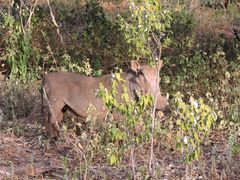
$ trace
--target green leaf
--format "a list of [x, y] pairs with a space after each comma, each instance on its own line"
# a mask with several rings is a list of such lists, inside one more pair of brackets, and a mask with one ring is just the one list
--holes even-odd
[[110, 160], [110, 164], [112, 165], [116, 165], [118, 161], [118, 157], [115, 155], [111, 155]]

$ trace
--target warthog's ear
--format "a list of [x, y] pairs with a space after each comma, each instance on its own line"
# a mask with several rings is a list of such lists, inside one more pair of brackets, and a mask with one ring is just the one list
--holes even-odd
[[131, 60], [130, 64], [131, 70], [132, 70], [137, 73], [137, 72], [140, 68], [141, 67], [139, 63], [135, 60]]

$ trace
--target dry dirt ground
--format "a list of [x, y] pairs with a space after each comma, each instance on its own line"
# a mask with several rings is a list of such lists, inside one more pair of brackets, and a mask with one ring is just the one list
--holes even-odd
[[[76, 156], [76, 151], [74, 149], [74, 139], [71, 144], [65, 140], [67, 139], [62, 139], [55, 143], [43, 143], [43, 136], [41, 128], [37, 123], [32, 122], [32, 120], [26, 118], [19, 123], [18, 135], [12, 132], [17, 130], [12, 129], [8, 122], [1, 122], [0, 127], [0, 179], [15, 179], [19, 178], [34, 179], [42, 179], [46, 178], [55, 179], [64, 179], [64, 177], [74, 177], [69, 174], [75, 172], [75, 177], [82, 180], [85, 174], [80, 172], [76, 173], [81, 166]], [[212, 138], [212, 145], [204, 148], [205, 155], [204, 159], [200, 164], [196, 164], [192, 170], [192, 179], [240, 179], [240, 155], [229, 157], [227, 147], [226, 137], [222, 134], [216, 133]], [[159, 142], [155, 147], [155, 154], [156, 158], [155, 167], [160, 171], [160, 179], [187, 179], [185, 176], [186, 167], [179, 156], [170, 150], [164, 147], [163, 148]], [[130, 179], [131, 169], [130, 163], [126, 162], [126, 165], [116, 167], [105, 164], [101, 164], [101, 160], [95, 159], [88, 168], [88, 171], [86, 175], [87, 179]], [[148, 150], [137, 150], [136, 157], [136, 166], [141, 167], [142, 164], [147, 164], [148, 159], [147, 155], [149, 154]], [[69, 159], [69, 164], [64, 164], [64, 158], [66, 155]], [[143, 179], [142, 173], [140, 174], [138, 179]]]
[[[50, 143], [48, 139], [44, 137], [42, 125], [42, 117], [40, 104], [38, 102], [28, 117], [11, 121], [1, 119], [0, 124], [0, 179], [77, 179], [131, 179], [132, 168], [131, 167], [130, 158], [128, 154], [121, 165], [115, 166], [109, 166], [103, 158], [97, 156], [92, 159], [90, 164], [85, 158], [84, 151], [76, 138], [71, 131], [54, 143]], [[174, 152], [172, 148], [168, 148], [167, 144], [169, 144], [173, 141], [166, 138], [156, 140], [154, 149], [155, 155], [155, 168], [158, 179], [240, 179], [240, 153], [231, 155], [229, 139], [227, 131], [214, 132], [211, 136], [209, 145], [203, 146], [204, 155], [203, 159], [192, 166], [191, 173], [186, 174], [186, 166], [179, 153]], [[136, 149], [135, 159], [136, 173], [137, 179], [144, 179], [148, 168], [149, 146], [145, 145]], [[237, 137], [236, 142], [240, 145], [240, 138]], [[2, 96], [0, 96], [0, 109], [2, 102]]]

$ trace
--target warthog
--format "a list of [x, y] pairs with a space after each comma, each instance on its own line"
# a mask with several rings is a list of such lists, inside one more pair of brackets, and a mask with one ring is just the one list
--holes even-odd
[[[87, 111], [90, 104], [94, 106], [98, 112], [98, 119], [103, 119], [106, 115], [107, 111], [105, 106], [101, 99], [96, 96], [96, 92], [99, 88], [99, 84], [101, 83], [107, 88], [111, 86], [112, 75], [108, 74], [101, 77], [88, 77], [81, 75], [73, 73], [67, 72], [60, 72], [56, 73], [52, 73], [45, 75], [42, 82], [42, 86], [48, 106], [49, 112], [49, 117], [46, 126], [46, 132], [51, 135], [55, 137], [58, 133], [58, 124], [63, 118], [64, 110], [67, 108], [74, 112], [79, 118], [83, 120], [87, 118], [88, 114]], [[145, 93], [149, 93], [154, 96], [157, 91], [157, 97], [156, 110], [163, 110], [167, 106], [168, 102], [167, 98], [162, 96], [160, 92], [159, 85], [160, 78], [157, 75], [157, 68], [153, 68], [149, 66], [145, 65], [141, 66], [137, 61], [131, 61], [129, 71], [122, 73], [122, 78], [126, 80], [126, 85], [127, 85], [130, 97], [137, 99], [137, 92]], [[122, 91], [119, 89], [120, 93]]]

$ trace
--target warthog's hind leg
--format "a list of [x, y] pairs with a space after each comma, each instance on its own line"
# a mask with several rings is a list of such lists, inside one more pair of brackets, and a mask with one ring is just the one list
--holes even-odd
[[65, 103], [61, 100], [56, 100], [54, 103], [49, 105], [49, 114], [48, 121], [46, 125], [46, 131], [47, 135], [49, 135], [53, 138], [57, 138], [59, 135], [59, 128], [58, 124], [63, 118], [63, 109], [65, 105]]

